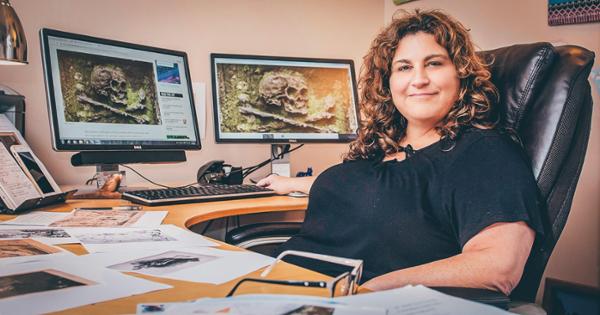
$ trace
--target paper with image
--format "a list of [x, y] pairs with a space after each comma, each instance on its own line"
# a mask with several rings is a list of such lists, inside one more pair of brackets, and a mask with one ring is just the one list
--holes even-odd
[[3, 225], [25, 225], [55, 227], [150, 227], [159, 226], [167, 214], [167, 211], [134, 211], [112, 210], [75, 210], [68, 213], [42, 212], [40, 211], [19, 216], [12, 220], [2, 222]]
[[322, 298], [310, 296], [294, 295], [279, 295], [261, 294], [259, 295], [243, 295], [226, 298], [205, 298], [194, 301], [177, 303], [151, 303], [138, 304], [137, 311], [138, 314], [158, 314], [162, 313], [177, 314], [222, 314], [241, 315], [250, 314], [273, 315], [309, 314], [338, 315], [385, 315], [387, 310], [385, 308], [353, 306], [349, 306], [328, 298]]
[[5, 239], [24, 239], [28, 238], [35, 239], [44, 243], [53, 245], [60, 244], [78, 243], [80, 241], [73, 237], [62, 228], [49, 228], [33, 226], [18, 226], [0, 225], [0, 240]]
[[173, 250], [157, 251], [153, 249], [146, 249], [110, 252], [86, 255], [81, 257], [87, 263], [122, 271], [130, 271], [177, 280], [221, 284], [247, 274], [270, 264], [274, 259], [270, 257], [250, 252], [221, 250], [208, 247], [182, 247]]
[[57, 290], [78, 286], [93, 285], [98, 283], [61, 271], [53, 269], [44, 269], [25, 273], [0, 276], [0, 300], [4, 298], [18, 296], [24, 296], [33, 293]]
[[24, 264], [12, 264], [4, 266], [0, 270], [0, 309], [2, 314], [36, 314], [53, 312], [84, 305], [170, 288], [170, 286], [122, 274], [115, 271], [103, 268], [97, 268], [90, 264], [83, 263], [76, 255], [67, 259], [54, 259]]
[[42, 226], [46, 227], [50, 224], [56, 221], [61, 220], [65, 218], [71, 214], [71, 212], [51, 212], [39, 211], [35, 211], [30, 213], [20, 215], [15, 218], [14, 219], [0, 222], [0, 227], [4, 228], [4, 225], [29, 226], [35, 226], [39, 227]]
[[207, 239], [201, 235], [192, 232], [172, 225], [161, 225], [157, 227], [147, 228], [66, 228], [69, 233], [75, 236], [90, 253], [106, 252], [111, 251], [119, 251], [138, 250], [142, 248], [150, 248], [154, 250], [167, 250], [181, 247], [198, 246], [218, 246], [218, 244]]
[[401, 288], [377, 292], [360, 294], [351, 296], [335, 298], [334, 300], [353, 306], [371, 306], [388, 308], [388, 315], [417, 314], [427, 315], [450, 314], [477, 315], [481, 314], [492, 315], [512, 314], [508, 312], [496, 307], [451, 296], [420, 285], [414, 286], [409, 285]]
[[126, 227], [131, 226], [139, 220], [144, 212], [140, 211], [104, 210], [76, 210], [71, 213], [71, 215], [61, 220], [53, 222], [48, 226], [55, 227]]
[[159, 254], [145, 257], [110, 266], [107, 268], [128, 272], [137, 272], [146, 274], [159, 276], [174, 273], [188, 268], [197, 267], [219, 258], [216, 256], [179, 251], [168, 251]]
[[0, 240], [0, 261], [4, 265], [6, 264], [27, 262], [32, 261], [41, 260], [48, 256], [61, 255], [72, 256], [72, 254], [54, 246], [48, 245], [32, 239], [18, 239], [16, 240]]

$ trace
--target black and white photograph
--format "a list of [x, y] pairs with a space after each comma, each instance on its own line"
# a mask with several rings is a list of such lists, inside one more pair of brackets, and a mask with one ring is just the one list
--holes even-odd
[[64, 289], [71, 287], [96, 284], [95, 282], [73, 275], [53, 269], [49, 269], [19, 274], [9, 275], [0, 277], [0, 299], [8, 298], [32, 293], [41, 292]]
[[22, 229], [0, 229], [0, 239], [10, 239], [33, 238], [51, 238], [55, 239], [64, 238], [70, 238], [71, 236], [65, 230], [61, 229], [34, 229], [24, 228]]
[[121, 271], [128, 271], [137, 272], [154, 275], [162, 275], [172, 273], [184, 269], [198, 266], [218, 258], [219, 257], [214, 256], [178, 251], [168, 251], [160, 254], [146, 257], [122, 263], [109, 266], [107, 267], [109, 268]]

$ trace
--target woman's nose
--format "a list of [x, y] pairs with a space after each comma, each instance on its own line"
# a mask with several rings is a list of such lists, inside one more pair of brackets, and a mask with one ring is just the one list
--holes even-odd
[[430, 81], [427, 73], [425, 69], [420, 69], [416, 68], [414, 72], [414, 76], [412, 81], [411, 84], [412, 85], [417, 88], [421, 88], [429, 84]]

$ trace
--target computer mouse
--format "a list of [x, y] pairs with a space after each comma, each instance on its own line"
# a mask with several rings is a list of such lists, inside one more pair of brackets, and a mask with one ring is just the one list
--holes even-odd
[[287, 196], [298, 198], [308, 197], [308, 194], [302, 192], [296, 191], [295, 191], [288, 193]]

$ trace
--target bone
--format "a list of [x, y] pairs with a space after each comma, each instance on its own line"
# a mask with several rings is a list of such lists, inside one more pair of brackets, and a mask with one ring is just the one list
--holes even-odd
[[137, 123], [144, 124], [142, 123], [147, 123], [147, 120], [141, 117], [138, 117], [130, 114], [118, 109], [112, 107], [108, 105], [94, 100], [88, 97], [83, 95], [82, 95], [77, 96], [77, 97], [79, 101], [87, 103], [94, 106], [101, 107], [110, 111], [117, 114], [130, 118], [134, 119]]
[[305, 123], [284, 117], [280, 115], [270, 113], [259, 110], [250, 106], [246, 106], [244, 107], [240, 107], [239, 110], [242, 114], [250, 114], [265, 118], [269, 118], [281, 121], [288, 124], [300, 127], [313, 129], [323, 133], [327, 133], [332, 132], [330, 129], [326, 128], [319, 127], [314, 125]]

